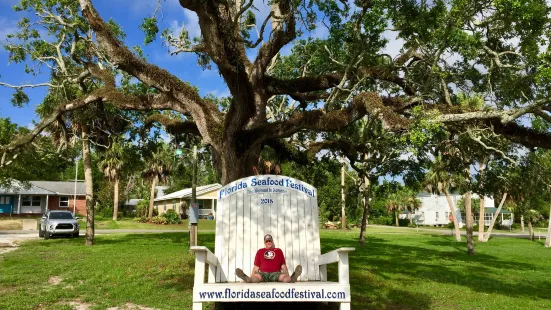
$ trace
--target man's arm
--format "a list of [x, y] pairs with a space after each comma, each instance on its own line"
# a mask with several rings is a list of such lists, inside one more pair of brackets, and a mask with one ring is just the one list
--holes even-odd
[[254, 275], [259, 273], [259, 266], [254, 265], [253, 269], [251, 273], [251, 276], [255, 276]]
[[287, 266], [284, 264], [281, 266], [281, 271], [282, 273], [287, 275], [288, 277], [289, 275], [289, 274]]

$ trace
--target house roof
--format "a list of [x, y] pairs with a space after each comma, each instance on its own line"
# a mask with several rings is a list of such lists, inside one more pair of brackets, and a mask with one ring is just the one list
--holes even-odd
[[[493, 207], [485, 207], [484, 210], [485, 213], [495, 214], [497, 210], [497, 208]], [[507, 210], [503, 209], [499, 212], [502, 214], [511, 214], [513, 213]]]
[[[46, 190], [55, 192], [59, 195], [75, 195], [75, 182], [73, 181], [68, 182], [56, 181], [30, 181], [31, 184], [37, 187], [42, 188]], [[76, 195], [82, 196], [86, 194], [84, 182], [80, 181], [76, 181]]]
[[125, 200], [124, 206], [137, 206], [138, 202], [143, 200], [145, 199], [130, 199], [126, 201]]
[[25, 184], [19, 181], [13, 180], [10, 187], [6, 188], [4, 187], [0, 187], [0, 194], [11, 194], [34, 195], [56, 195], [56, 193], [52, 191], [39, 187], [35, 186], [32, 182], [28, 182], [31, 184]]
[[[191, 198], [192, 193], [192, 189], [190, 188], [189, 188], [181, 190], [157, 198], [153, 200], [156, 201], [161, 201], [173, 199]], [[223, 186], [221, 185], [216, 183], [198, 187], [196, 189], [196, 195], [198, 196], [214, 191], [218, 190]]]
[[[12, 181], [12, 185], [8, 188], [0, 187], [0, 193], [5, 194], [37, 195], [75, 195], [75, 182], [42, 181], [28, 181], [29, 185], [26, 185], [19, 181]], [[77, 180], [76, 194], [80, 196], [85, 195], [85, 189], [84, 182], [78, 182]]]

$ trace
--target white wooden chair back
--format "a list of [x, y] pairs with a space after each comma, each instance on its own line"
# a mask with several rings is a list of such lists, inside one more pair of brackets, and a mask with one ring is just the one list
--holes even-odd
[[219, 262], [216, 272], [216, 279], [209, 273], [208, 283], [221, 282], [237, 282], [242, 280], [236, 278], [235, 269], [240, 267], [247, 275], [251, 272], [257, 250], [264, 247], [263, 236], [268, 233], [273, 236], [275, 246], [283, 251], [290, 274], [298, 264], [302, 265], [303, 271], [299, 281], [315, 281], [320, 280], [320, 272], [318, 262], [321, 253], [320, 248], [317, 195], [317, 191], [313, 186], [295, 179], [284, 176], [268, 175], [261, 175], [244, 178], [233, 182], [220, 189], [218, 195], [215, 249], [215, 254]]

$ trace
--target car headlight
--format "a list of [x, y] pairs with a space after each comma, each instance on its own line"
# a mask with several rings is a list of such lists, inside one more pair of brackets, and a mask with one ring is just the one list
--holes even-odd
[[49, 227], [49, 230], [53, 230], [54, 228], [53, 224], [52, 226], [51, 224]]

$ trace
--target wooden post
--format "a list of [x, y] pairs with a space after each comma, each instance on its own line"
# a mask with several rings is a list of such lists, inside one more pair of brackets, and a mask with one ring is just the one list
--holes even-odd
[[[197, 148], [198, 147], [194, 146], [193, 151], [193, 156], [192, 179], [192, 191], [191, 206], [192, 206], [197, 202], [196, 199], [196, 193], [197, 171]], [[197, 244], [197, 236], [198, 224], [196, 223], [191, 223], [191, 220], [190, 222], [190, 247], [192, 246], [196, 246]]]

